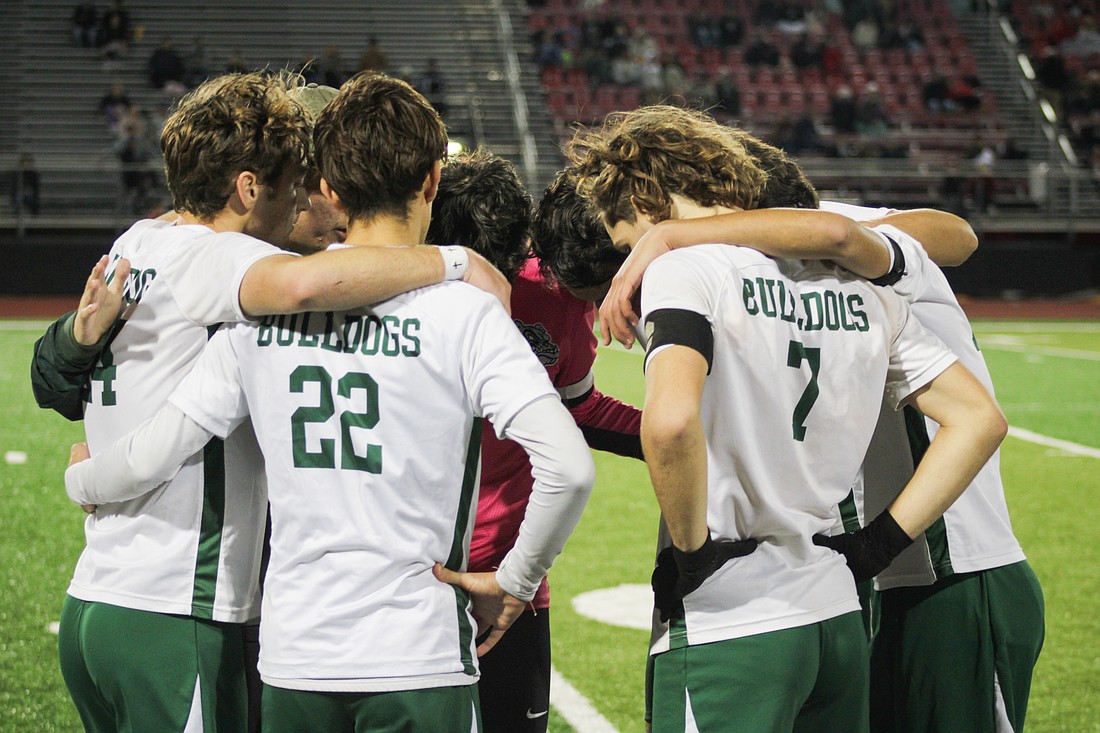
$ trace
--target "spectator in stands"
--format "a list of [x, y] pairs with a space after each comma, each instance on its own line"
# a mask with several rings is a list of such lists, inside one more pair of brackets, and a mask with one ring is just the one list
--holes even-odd
[[888, 28], [882, 35], [880, 42], [880, 46], [885, 49], [893, 49], [911, 51], [923, 49], [925, 45], [923, 33], [910, 21], [902, 21], [897, 24]]
[[841, 84], [836, 90], [830, 101], [830, 110], [829, 117], [830, 123], [837, 133], [850, 134], [856, 131], [857, 106], [853, 90], [846, 84]]
[[361, 53], [359, 61], [359, 71], [372, 70], [382, 72], [386, 71], [388, 64], [388, 59], [386, 54], [381, 49], [377, 37], [372, 36], [369, 40], [367, 48]]
[[125, 54], [128, 49], [131, 38], [131, 33], [129, 13], [123, 8], [121, 0], [114, 0], [111, 6], [102, 17], [97, 38], [98, 45], [104, 48], [104, 54], [109, 59], [113, 59]]
[[1034, 71], [1044, 93], [1048, 98], [1055, 109], [1061, 111], [1062, 96], [1070, 82], [1070, 76], [1066, 68], [1065, 60], [1061, 53], [1054, 46], [1046, 46]]
[[97, 34], [98, 11], [93, 3], [86, 2], [77, 5], [74, 9], [71, 21], [71, 27], [74, 41], [79, 47], [90, 48], [96, 46]]
[[929, 81], [925, 83], [922, 89], [922, 99], [926, 110], [930, 112], [937, 113], [947, 110], [950, 104], [949, 95], [949, 87], [946, 77], [940, 73], [936, 73]]
[[688, 98], [690, 91], [687, 74], [684, 68], [674, 56], [668, 55], [662, 69], [663, 87], [666, 96]]
[[739, 87], [733, 80], [729, 69], [724, 68], [719, 70], [715, 86], [716, 96], [715, 100], [717, 108], [733, 116], [741, 115], [741, 96]]
[[744, 58], [745, 62], [752, 66], [759, 66], [763, 65], [772, 66], [778, 65], [780, 58], [780, 54], [778, 48], [773, 44], [761, 33], [758, 32], [753, 34], [752, 41], [745, 53]]
[[441, 117], [446, 117], [447, 111], [446, 95], [447, 91], [445, 79], [438, 68], [436, 59], [430, 58], [427, 62], [427, 66], [424, 72], [413, 86], [432, 104]]
[[792, 64], [799, 69], [821, 68], [824, 64], [825, 45], [822, 37], [818, 35], [801, 34], [791, 48], [790, 57]]
[[249, 73], [249, 68], [245, 62], [241, 51], [238, 50], [231, 52], [225, 67], [225, 73]]
[[581, 47], [578, 63], [580, 67], [584, 69], [587, 79], [591, 85], [598, 86], [609, 83], [611, 79], [611, 63], [606, 49], [600, 46], [592, 47]]
[[977, 111], [981, 106], [981, 99], [973, 87], [966, 79], [959, 77], [952, 82], [948, 90], [948, 99], [954, 108], [961, 110], [970, 112]]
[[1029, 152], [1021, 146], [1014, 137], [1009, 136], [1005, 138], [997, 153], [997, 157], [1002, 160], [1013, 161], [1025, 160], [1029, 158]]
[[872, 82], [867, 84], [857, 106], [856, 121], [856, 130], [859, 134], [872, 137], [879, 136], [885, 133], [889, 126], [889, 120], [876, 83]]
[[319, 83], [334, 88], [339, 88], [347, 78], [341, 53], [336, 44], [331, 43], [326, 46], [322, 55], [317, 64], [317, 74], [319, 78]]
[[120, 83], [113, 83], [109, 91], [99, 100], [98, 109], [103, 116], [107, 126], [112, 132], [117, 131], [118, 125], [125, 111], [132, 102]]
[[184, 82], [187, 87], [196, 87], [209, 77], [209, 67], [204, 42], [201, 36], [195, 36], [192, 41], [192, 45], [185, 60], [185, 77]]
[[717, 25], [719, 32], [719, 42], [722, 47], [729, 48], [740, 45], [744, 36], [744, 25], [740, 18], [734, 15], [725, 15], [718, 18]]
[[643, 26], [639, 25], [630, 37], [628, 48], [628, 52], [634, 59], [637, 63], [642, 64], [651, 63], [657, 61], [659, 57], [659, 48], [655, 40], [647, 31]]
[[1077, 81], [1073, 86], [1067, 106], [1070, 113], [1090, 114], [1094, 110], [1100, 109], [1100, 68], [1093, 68], [1088, 71], [1084, 79]]
[[701, 14], [687, 18], [689, 34], [694, 45], [701, 48], [712, 48], [721, 46], [721, 30], [711, 17]]
[[809, 111], [805, 111], [794, 121], [791, 131], [791, 138], [789, 142], [789, 146], [784, 148], [788, 152], [793, 155], [816, 155], [822, 152], [823, 148], [822, 142], [816, 121]]
[[860, 51], [866, 51], [877, 47], [879, 38], [879, 27], [876, 21], [871, 17], [865, 17], [854, 26], [851, 32], [851, 41], [853, 46]]
[[166, 36], [162, 40], [158, 48], [154, 50], [148, 61], [147, 66], [151, 85], [158, 89], [164, 89], [171, 81], [181, 86], [185, 77], [185, 66], [183, 60], [175, 49], [170, 38]]
[[41, 181], [39, 172], [35, 169], [33, 156], [29, 154], [24, 154], [20, 156], [18, 167], [11, 175], [11, 201], [14, 214], [18, 214], [26, 212], [36, 216], [40, 213], [40, 197]]
[[155, 173], [148, 167], [153, 158], [153, 154], [144, 138], [136, 135], [120, 136], [114, 148], [115, 153], [121, 165], [122, 198], [119, 204], [123, 212], [129, 215], [142, 214], [149, 204], [149, 196], [155, 185]]

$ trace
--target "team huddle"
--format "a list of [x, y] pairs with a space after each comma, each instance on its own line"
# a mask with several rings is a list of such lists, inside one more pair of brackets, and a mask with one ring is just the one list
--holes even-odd
[[[781, 151], [699, 112], [659, 105], [610, 115], [600, 127], [580, 131], [567, 151], [570, 162], [534, 204], [509, 163], [483, 150], [446, 159], [447, 131], [431, 104], [404, 82], [367, 71], [334, 90], [275, 75], [233, 74], [210, 80], [182, 99], [164, 125], [161, 143], [174, 212], [132, 226], [93, 270], [78, 309], [53, 323], [36, 345], [31, 378], [39, 404], [85, 422], [86, 444], [74, 445], [65, 489], [86, 512], [86, 543], [64, 601], [59, 638], [61, 672], [86, 731], [181, 731], [543, 733], [549, 708], [550, 594], [546, 579], [598, 482], [590, 448], [646, 461], [662, 517], [653, 572], [653, 628], [646, 684], [645, 724], [655, 732], [1022, 731], [1032, 675], [1043, 640], [1042, 592], [1011, 530], [996, 454], [1007, 427], [968, 323], [939, 267], [964, 261], [977, 243], [965, 221], [934, 210], [896, 211], [822, 202], [798, 165]], [[646, 396], [641, 412], [596, 389], [596, 303], [603, 342], [644, 343]]]

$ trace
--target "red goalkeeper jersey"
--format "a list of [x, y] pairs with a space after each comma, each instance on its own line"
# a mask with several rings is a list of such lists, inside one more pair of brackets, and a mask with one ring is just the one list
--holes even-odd
[[[577, 299], [564, 290], [547, 284], [540, 274], [538, 259], [531, 258], [513, 284], [511, 296], [512, 317], [546, 370], [591, 447], [640, 458], [640, 410], [595, 390], [592, 368], [595, 360], [597, 340], [593, 332], [595, 309], [592, 303]], [[498, 439], [491, 430], [483, 432], [481, 484], [468, 570], [476, 572], [494, 570], [514, 544], [525, 513], [533, 482], [529, 460], [523, 449], [514, 441]], [[545, 578], [532, 603], [538, 609], [549, 607], [549, 591]]]

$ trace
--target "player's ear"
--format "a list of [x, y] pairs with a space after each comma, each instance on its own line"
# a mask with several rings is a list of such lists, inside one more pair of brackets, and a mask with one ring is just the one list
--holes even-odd
[[344, 207], [338, 195], [331, 187], [326, 180], [322, 177], [319, 182], [320, 192], [329, 202], [341, 212], [345, 211]]
[[632, 194], [630, 197], [630, 202], [635, 215], [635, 219], [639, 218], [639, 217], [652, 222], [652, 218], [639, 207], [636, 197]]
[[441, 176], [442, 160], [437, 160], [433, 165], [428, 174], [424, 183], [423, 192], [426, 203], [431, 203], [436, 197]]
[[239, 173], [236, 177], [234, 191], [242, 209], [241, 213], [246, 213], [252, 210], [259, 198], [260, 192], [260, 187], [259, 180], [255, 173], [246, 170]]

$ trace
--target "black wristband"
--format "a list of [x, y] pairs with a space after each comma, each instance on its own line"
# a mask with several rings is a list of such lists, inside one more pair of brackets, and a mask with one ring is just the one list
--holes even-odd
[[914, 542], [897, 523], [888, 510], [884, 511], [865, 527], [866, 540], [877, 552], [882, 554], [888, 561], [892, 560]]
[[891, 286], [897, 283], [905, 274], [905, 262], [904, 255], [900, 247], [896, 241], [887, 235], [883, 234], [892, 249], [893, 259], [893, 264], [889, 271], [880, 277], [870, 280], [871, 283], [878, 286]]

